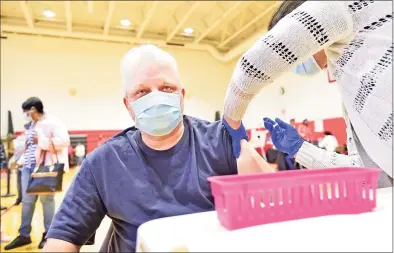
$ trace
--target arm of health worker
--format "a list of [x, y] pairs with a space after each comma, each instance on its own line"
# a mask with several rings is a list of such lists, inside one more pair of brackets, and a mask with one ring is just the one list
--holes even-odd
[[[358, 14], [354, 14], [349, 8], [347, 2], [335, 1], [307, 1], [281, 20], [249, 49], [245, 52], [238, 62], [233, 73], [227, 92], [224, 105], [224, 115], [236, 121], [241, 121], [249, 104], [256, 94], [258, 94], [262, 88], [271, 83], [283, 73], [288, 71], [314, 54], [331, 45], [349, 36], [353, 31], [357, 23]], [[315, 33], [305, 25], [303, 20], [296, 17], [306, 14], [315, 20], [324, 33]]]
[[283, 152], [295, 157], [297, 162], [307, 168], [323, 168], [343, 166], [362, 166], [359, 155], [343, 155], [333, 152], [327, 151], [305, 141], [300, 136], [295, 128], [279, 119], [272, 120], [268, 118], [264, 118], [264, 124], [266, 128], [270, 133], [272, 138], [272, 142], [279, 151]]
[[257, 152], [248, 141], [248, 137], [245, 129], [242, 123], [240, 125], [237, 129], [233, 129], [229, 124], [225, 118], [222, 119], [222, 124], [225, 128], [231, 138], [232, 152], [237, 162], [237, 170], [238, 174], [245, 174], [263, 172], [274, 172], [274, 170]]
[[271, 172], [275, 172], [274, 168], [267, 163], [249, 142], [244, 139], [240, 142], [241, 150], [239, 158], [237, 158], [237, 162], [238, 174], [247, 174], [263, 172], [266, 173]]

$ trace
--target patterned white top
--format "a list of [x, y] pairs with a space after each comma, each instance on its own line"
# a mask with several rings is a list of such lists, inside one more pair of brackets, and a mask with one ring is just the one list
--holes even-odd
[[36, 136], [35, 125], [33, 121], [31, 121], [25, 131], [26, 143], [26, 148], [24, 154], [24, 167], [33, 170], [34, 166], [36, 163], [36, 154], [37, 144], [34, 143], [34, 137]]
[[[241, 120], [249, 104], [255, 95], [265, 86], [271, 83], [282, 73], [288, 71], [318, 51], [324, 49], [328, 58], [328, 67], [335, 77], [337, 81], [349, 121], [347, 120], [347, 134], [351, 133], [353, 128], [359, 139], [359, 143], [371, 159], [391, 176], [393, 175], [392, 158], [393, 113], [392, 106], [392, 63], [393, 59], [392, 24], [393, 15], [392, 10], [392, 1], [307, 1], [276, 24], [277, 25], [254, 44], [240, 59], [237, 64], [227, 91], [224, 108], [224, 114], [235, 120]], [[322, 151], [324, 157], [333, 157], [327, 166], [342, 163], [329, 152]], [[358, 145], [349, 144], [349, 152], [357, 153]], [[314, 153], [308, 154], [316, 158], [320, 154]]]

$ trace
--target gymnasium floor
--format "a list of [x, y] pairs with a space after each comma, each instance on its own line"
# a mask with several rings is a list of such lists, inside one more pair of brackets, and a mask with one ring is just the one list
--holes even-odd
[[[5, 252], [41, 252], [37, 247], [42, 237], [42, 233], [44, 232], [42, 206], [40, 201], [38, 200], [33, 218], [31, 235], [32, 243], [29, 245]], [[1, 217], [1, 227], [6, 234], [13, 240], [18, 235], [18, 231], [21, 221], [21, 213], [22, 203], [18, 206], [15, 206]], [[96, 244], [91, 246], [84, 246], [81, 248], [81, 252], [98, 252], [102, 242], [104, 239], [110, 222], [109, 218], [105, 218], [97, 231], [95, 240]], [[57, 209], [59, 207], [66, 191], [71, 183], [73, 178], [77, 172], [77, 169], [71, 169], [69, 173], [65, 174], [64, 179], [63, 191], [55, 196]], [[16, 198], [16, 197], [1, 198], [1, 206], [8, 207], [15, 203]], [[17, 193], [16, 184], [16, 173], [13, 173], [11, 179], [11, 193]], [[6, 177], [2, 174], [1, 181], [1, 195], [6, 194]], [[0, 251], [5, 253], [4, 247], [9, 243], [1, 243]]]

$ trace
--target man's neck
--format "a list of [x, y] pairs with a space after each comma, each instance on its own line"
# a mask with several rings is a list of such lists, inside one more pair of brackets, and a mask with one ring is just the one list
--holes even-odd
[[184, 125], [182, 120], [178, 125], [170, 134], [163, 136], [151, 136], [141, 131], [142, 140], [149, 148], [160, 151], [165, 150], [167, 150], [173, 147], [179, 142], [183, 135], [184, 131]]

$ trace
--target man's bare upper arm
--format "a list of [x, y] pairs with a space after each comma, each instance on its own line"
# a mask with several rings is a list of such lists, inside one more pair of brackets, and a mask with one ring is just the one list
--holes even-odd
[[241, 151], [240, 156], [237, 160], [238, 175], [239, 174], [246, 174], [263, 172], [265, 173], [269, 172], [273, 172], [275, 171], [257, 152], [250, 143], [245, 140], [241, 140]]
[[60, 239], [48, 238], [42, 251], [43, 252], [79, 252], [81, 247]]

